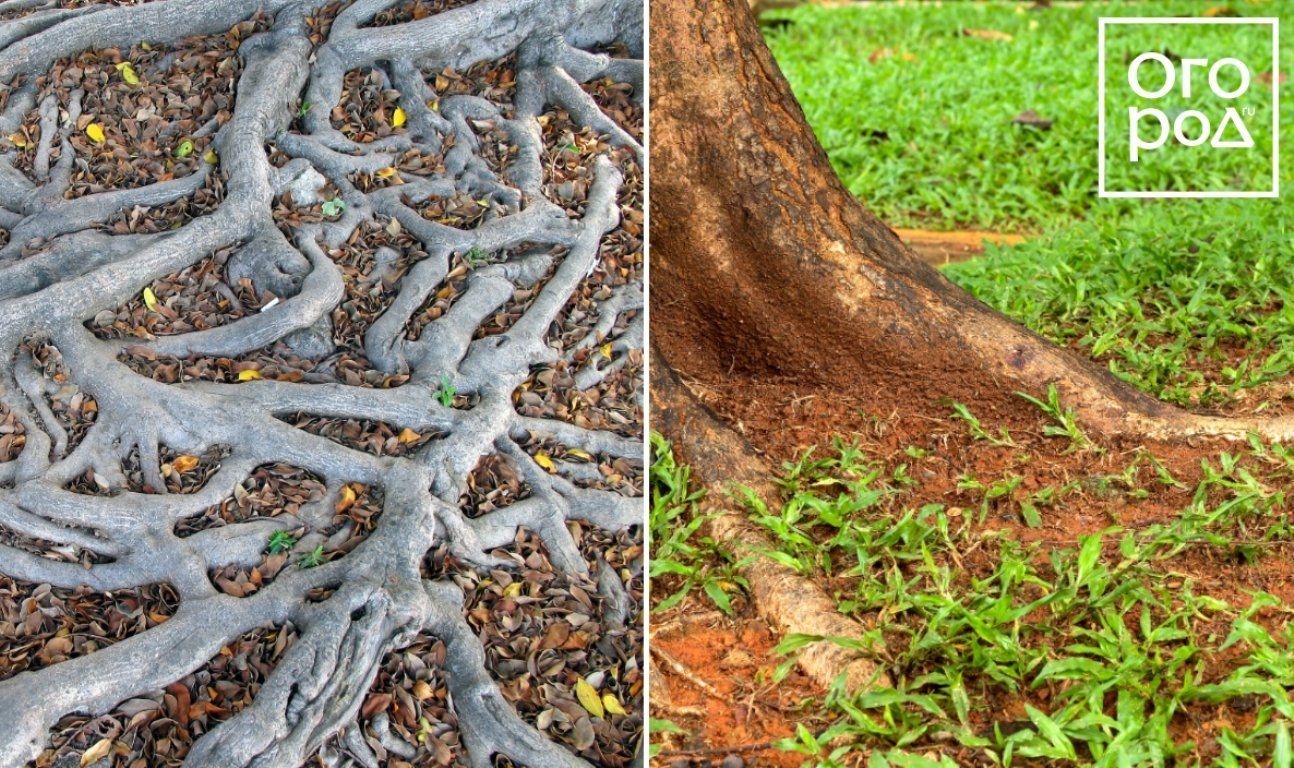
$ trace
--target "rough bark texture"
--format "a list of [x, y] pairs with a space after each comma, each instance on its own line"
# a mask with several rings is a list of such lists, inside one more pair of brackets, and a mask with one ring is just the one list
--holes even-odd
[[[30, 83], [56, 60], [88, 48], [168, 41], [220, 31], [263, 10], [273, 18], [270, 30], [243, 42], [234, 114], [215, 134], [214, 146], [226, 194], [217, 210], [164, 235], [114, 236], [95, 228], [116, 211], [178, 200], [202, 183], [198, 177], [65, 200], [75, 155], [67, 146], [77, 107], [50, 108], [35, 180], [14, 169], [11, 155], [0, 156], [0, 223], [10, 231], [9, 247], [0, 252], [0, 400], [25, 429], [27, 442], [17, 459], [0, 465], [0, 523], [17, 532], [102, 556], [88, 569], [0, 544], [0, 572], [23, 581], [105, 590], [165, 581], [180, 595], [181, 607], [167, 622], [102, 650], [0, 682], [0, 766], [20, 766], [40, 753], [53, 723], [69, 712], [94, 714], [183, 677], [250, 628], [292, 622], [300, 634], [251, 705], [198, 742], [185, 764], [196, 766], [298, 766], [349, 727], [352, 736], [327, 753], [330, 764], [378, 765], [354, 731], [361, 701], [384, 654], [425, 630], [446, 641], [451, 692], [472, 766], [491, 766], [496, 754], [533, 767], [586, 764], [521, 721], [486, 673], [481, 645], [464, 620], [458, 588], [421, 577], [422, 556], [443, 540], [464, 562], [501, 568], [488, 551], [511, 541], [519, 525], [541, 534], [557, 566], [582, 572], [588, 569], [565, 525], [572, 519], [618, 531], [641, 523], [641, 500], [585, 488], [540, 467], [516, 442], [540, 434], [592, 455], [639, 458], [640, 441], [516, 413], [512, 398], [533, 367], [558, 358], [547, 338], [551, 324], [597, 262], [602, 239], [619, 221], [620, 172], [602, 157], [581, 219], [573, 219], [543, 195], [538, 114], [550, 103], [641, 152], [577, 84], [606, 74], [641, 84], [642, 63], [586, 50], [618, 40], [638, 52], [641, 5], [631, 0], [484, 0], [389, 28], [362, 26], [396, 0], [358, 0], [340, 13], [322, 44], [312, 44], [305, 19], [312, 6], [283, 0], [161, 0], [136, 6], [40, 10], [0, 24], [0, 80], [16, 86], [0, 118], [0, 135], [10, 134], [34, 104]], [[242, 274], [286, 297], [278, 305], [225, 325], [134, 345], [163, 355], [240, 355], [285, 339], [297, 347], [328, 340], [328, 314], [341, 298], [341, 275], [324, 252], [375, 215], [400, 221], [429, 253], [401, 283], [398, 297], [365, 339], [375, 367], [410, 378], [395, 390], [273, 381], [164, 385], [136, 373], [118, 358], [127, 344], [96, 338], [83, 323], [137, 295], [151, 282], [234, 245]], [[382, 488], [385, 503], [376, 528], [349, 554], [313, 568], [288, 569], [251, 597], [219, 594], [207, 575], [222, 565], [256, 563], [275, 529], [304, 526], [300, 547], [312, 548], [347, 482]], [[274, 462], [288, 463], [325, 479], [329, 495], [294, 519], [260, 519], [180, 537], [175, 525], [229, 496], [254, 467]], [[377, 66], [400, 93], [410, 131], [360, 146], [328, 121], [346, 71]], [[278, 420], [297, 412], [382, 421], [441, 436], [400, 459], [357, 451]], [[44, 384], [19, 346], [34, 340], [57, 349], [69, 374], [98, 404], [98, 418], [74, 449], [46, 405]], [[511, 54], [519, 59], [515, 110], [505, 116], [490, 102], [471, 96], [443, 97], [433, 111], [424, 74]], [[339, 221], [301, 225], [289, 243], [270, 216], [272, 202], [308, 167], [333, 182], [348, 206]], [[122, 462], [136, 450], [145, 476], [161, 490], [160, 449], [198, 455], [215, 445], [227, 449], [217, 472], [195, 494], [143, 494], [124, 488]], [[468, 475], [482, 457], [498, 453], [518, 467], [532, 495], [497, 515], [469, 518], [459, 508]], [[476, 269], [452, 309], [410, 341], [405, 325], [446, 276], [450, 257], [471, 250], [528, 254]], [[400, 152], [415, 147], [435, 152], [450, 142], [445, 172], [364, 194], [348, 180], [351, 172], [389, 167]], [[507, 210], [467, 231], [422, 220], [411, 205], [458, 192], [491, 199]], [[478, 161], [470, 120], [505, 124], [517, 149], [503, 178]], [[475, 329], [523, 287], [534, 286], [535, 298], [505, 334], [474, 338]], [[471, 399], [471, 408], [444, 407], [435, 395], [443, 380]], [[66, 487], [90, 469], [109, 495], [84, 495]], [[636, 309], [641, 286], [633, 286], [607, 308], [612, 315]], [[301, 132], [288, 131], [303, 96], [313, 104]], [[268, 161], [270, 144], [294, 159], [280, 170]], [[620, 356], [638, 343], [631, 327], [615, 344]], [[614, 363], [582, 374], [587, 386], [614, 369]], [[52, 141], [65, 143], [57, 162], [47, 154]], [[615, 598], [619, 579], [598, 579]], [[40, 4], [9, 0], [0, 11]]]
[[1037, 391], [1052, 382], [1088, 426], [1099, 431], [1170, 438], [1202, 434], [1240, 435], [1252, 429], [1278, 439], [1294, 434], [1294, 420], [1238, 421], [1197, 416], [1174, 409], [1140, 393], [1097, 366], [1050, 343], [977, 301], [909, 252], [894, 232], [865, 210], [839, 182], [767, 48], [746, 3], [741, 0], [661, 0], [652, 5], [652, 186], [653, 340], [669, 364], [686, 374], [713, 381], [725, 376], [784, 377], [825, 383], [880, 402], [931, 402], [944, 396], [973, 401], [988, 392]]

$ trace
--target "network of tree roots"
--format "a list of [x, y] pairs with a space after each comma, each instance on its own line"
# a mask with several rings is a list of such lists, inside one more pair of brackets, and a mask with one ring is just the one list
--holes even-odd
[[632, 764], [642, 728], [642, 82], [642, 4], [631, 0], [305, 0], [5, 0], [0, 3], [0, 713], [0, 766], [571, 766]]

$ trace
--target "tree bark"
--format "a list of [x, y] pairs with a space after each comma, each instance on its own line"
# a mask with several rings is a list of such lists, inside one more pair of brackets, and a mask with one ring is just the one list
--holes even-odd
[[1008, 399], [1014, 390], [1040, 391], [1053, 384], [1087, 427], [1098, 432], [1168, 439], [1214, 434], [1238, 436], [1253, 430], [1276, 440], [1294, 435], [1292, 419], [1246, 420], [1200, 416], [1173, 408], [1132, 388], [1098, 366], [1047, 341], [976, 300], [908, 251], [894, 232], [866, 210], [838, 180], [765, 43], [745, 0], [657, 0], [652, 7], [652, 169], [651, 176], [653, 341], [666, 361], [687, 376], [711, 383], [730, 377], [808, 381], [883, 404], [928, 404], [946, 396], [971, 401], [993, 393]]

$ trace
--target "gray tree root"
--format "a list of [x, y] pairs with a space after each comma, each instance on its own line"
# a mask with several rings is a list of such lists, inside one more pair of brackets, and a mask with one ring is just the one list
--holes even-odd
[[[23, 425], [27, 442], [17, 459], [0, 464], [0, 525], [28, 536], [96, 553], [102, 562], [84, 568], [0, 543], [0, 572], [20, 580], [105, 590], [167, 582], [182, 601], [172, 619], [97, 652], [0, 681], [0, 768], [21, 766], [41, 753], [53, 724], [69, 713], [99, 714], [188, 675], [247, 630], [291, 623], [298, 635], [252, 704], [196, 742], [185, 765], [216, 768], [297, 766], [324, 749], [333, 765], [377, 765], [359, 734], [358, 711], [384, 655], [426, 631], [448, 645], [447, 675], [470, 763], [488, 767], [496, 754], [535, 768], [586, 764], [522, 720], [490, 680], [482, 646], [462, 617], [462, 595], [451, 584], [424, 581], [423, 555], [440, 542], [468, 564], [502, 566], [489, 550], [508, 544], [522, 526], [542, 536], [558, 568], [585, 574], [589, 568], [566, 527], [574, 519], [617, 531], [641, 524], [640, 500], [577, 485], [578, 471], [549, 473], [521, 447], [529, 439], [550, 439], [595, 456], [640, 458], [640, 443], [620, 435], [517, 414], [511, 398], [536, 365], [559, 363], [565, 354], [547, 339], [553, 323], [596, 265], [603, 238], [618, 225], [621, 174], [607, 157], [599, 157], [580, 219], [545, 198], [540, 115], [550, 105], [640, 155], [643, 148], [577, 85], [599, 76], [642, 85], [642, 63], [590, 51], [618, 40], [641, 52], [641, 3], [636, 0], [482, 0], [420, 20], [377, 29], [362, 26], [395, 0], [357, 0], [339, 15], [323, 43], [310, 41], [309, 4], [283, 0], [158, 0], [142, 5], [55, 10], [36, 0], [7, 0], [0, 9], [32, 12], [0, 24], [0, 81], [14, 84], [0, 126], [6, 134], [37, 108], [43, 127], [32, 179], [0, 154], [0, 221], [11, 237], [0, 253], [0, 401]], [[94, 46], [126, 46], [221, 32], [260, 11], [273, 18], [270, 30], [243, 41], [234, 115], [213, 133], [220, 165], [149, 186], [65, 199], [75, 153], [70, 143], [81, 96], [38, 104], [32, 82], [58, 60]], [[171, 356], [239, 356], [325, 328], [344, 291], [342, 274], [326, 254], [374, 216], [399, 222], [429, 254], [401, 279], [396, 299], [369, 330], [365, 348], [374, 367], [410, 379], [393, 390], [275, 381], [163, 384], [134, 372], [120, 357], [142, 351]], [[230, 273], [282, 298], [276, 305], [217, 327], [130, 343], [96, 338], [84, 323], [136, 296], [150, 283], [231, 246]], [[381, 487], [385, 504], [374, 530], [348, 554], [314, 568], [289, 568], [257, 592], [239, 599], [218, 591], [207, 576], [216, 567], [257, 564], [272, 531], [305, 526], [302, 546], [331, 521], [336, 494], [349, 482]], [[292, 519], [254, 519], [181, 537], [175, 524], [227, 499], [256, 466], [286, 463], [324, 478], [330, 495]], [[348, 70], [384, 70], [409, 117], [408, 131], [368, 144], [351, 142], [328, 121]], [[296, 413], [382, 421], [439, 436], [402, 458], [363, 453], [279, 420]], [[216, 210], [164, 235], [110, 235], [99, 226], [122, 209], [162, 205], [193, 194], [211, 172], [224, 175], [226, 195]], [[635, 283], [605, 302], [589, 342], [606, 343], [613, 356], [580, 372], [579, 384], [592, 387], [642, 345], [641, 320], [642, 286]], [[424, 76], [518, 53], [518, 98], [508, 114], [481, 98], [433, 94]], [[22, 346], [36, 341], [58, 349], [69, 376], [98, 406], [97, 419], [76, 445], [46, 403], [45, 381]], [[283, 235], [270, 215], [277, 197], [297, 175], [312, 170], [334, 184], [348, 205], [344, 216]], [[458, 506], [469, 474], [482, 458], [497, 454], [513, 464], [532, 490], [530, 497], [490, 515], [469, 519]], [[425, 300], [442, 286], [454, 256], [473, 249], [511, 257], [474, 270], [451, 309], [410, 340], [406, 331]], [[386, 168], [406, 149], [434, 153], [448, 146], [443, 173], [365, 193], [356, 188], [351, 174]], [[216, 447], [226, 449], [219, 468], [197, 492], [169, 495], [159, 466], [163, 448], [197, 455]], [[475, 229], [459, 230], [426, 220], [412, 206], [462, 192], [494, 201], [497, 210]], [[515, 150], [501, 176], [480, 157], [472, 122], [490, 120], [510, 137]], [[506, 333], [478, 338], [474, 332], [524, 287], [538, 292]], [[121, 464], [133, 455], [155, 494], [130, 491]], [[445, 380], [470, 399], [471, 407], [445, 407], [435, 394]], [[110, 494], [94, 497], [67, 488], [90, 470]], [[393, 754], [412, 753], [378, 717], [374, 735]], [[625, 600], [614, 571], [597, 575], [605, 593]], [[270, 145], [292, 158], [282, 170], [270, 165]], [[289, 128], [304, 100], [313, 104], [297, 133]]]

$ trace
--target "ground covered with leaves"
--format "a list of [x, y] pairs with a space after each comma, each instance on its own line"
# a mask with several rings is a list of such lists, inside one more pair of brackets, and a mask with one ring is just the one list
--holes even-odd
[[[402, 69], [400, 56], [341, 71], [336, 104], [311, 104], [310, 62], [330, 56], [335, 24], [406, 34], [418, 22], [470, 25], [473, 2], [414, 1], [354, 4], [247, 4], [245, 18], [216, 32], [167, 39], [148, 30], [238, 9], [163, 3], [4, 3], [0, 32], [43, 32], [65, 21], [81, 36], [97, 13], [160, 9], [133, 33], [113, 15], [109, 37], [146, 37], [128, 44], [87, 48], [0, 86], [3, 171], [48, 199], [48, 212], [19, 210], [13, 196], [0, 195], [0, 300], [15, 302], [119, 260], [142, 260], [191, 235], [213, 244], [167, 269], [119, 273], [80, 310], [64, 332], [24, 331], [0, 386], [0, 690], [13, 714], [42, 708], [46, 673], [75, 660], [94, 702], [58, 709], [27, 766], [147, 767], [212, 764], [211, 743], [228, 764], [340, 766], [633, 765], [643, 728], [642, 349], [643, 238], [641, 65], [620, 38], [582, 52], [532, 21], [504, 55], [457, 51], [468, 65]], [[298, 606], [212, 647], [213, 655], [188, 661], [183, 654], [229, 630], [222, 620], [135, 666], [148, 676], [181, 673], [155, 688], [94, 660], [122, 658], [210, 604], [235, 627], [244, 608], [282, 600], [291, 587]], [[424, 538], [430, 542], [401, 566], [455, 614], [388, 626], [383, 617], [424, 610], [374, 593], [359, 599], [346, 578]], [[138, 547], [112, 538], [152, 513], [164, 567], [198, 569], [183, 582], [104, 589], [105, 579], [133, 579]], [[265, 183], [264, 225], [226, 242], [210, 235], [233, 196], [242, 205]], [[491, 376], [459, 370], [513, 346], [528, 350]], [[183, 415], [147, 396], [161, 386], [196, 404]], [[29, 494], [44, 494], [69, 517], [41, 518]], [[422, 510], [413, 516], [396, 480], [407, 470]], [[139, 380], [143, 395], [125, 398], [107, 383]], [[68, 276], [61, 265], [87, 248], [96, 251]], [[301, 72], [290, 93], [272, 89], [284, 72]], [[282, 102], [285, 112], [258, 120], [257, 106]], [[210, 408], [242, 423], [209, 426]], [[535, 92], [535, 66], [556, 84]], [[518, 46], [533, 54], [530, 71], [518, 65]], [[505, 742], [524, 732], [521, 760]], [[329, 641], [322, 616], [341, 616]], [[246, 734], [267, 734], [249, 754]]]

